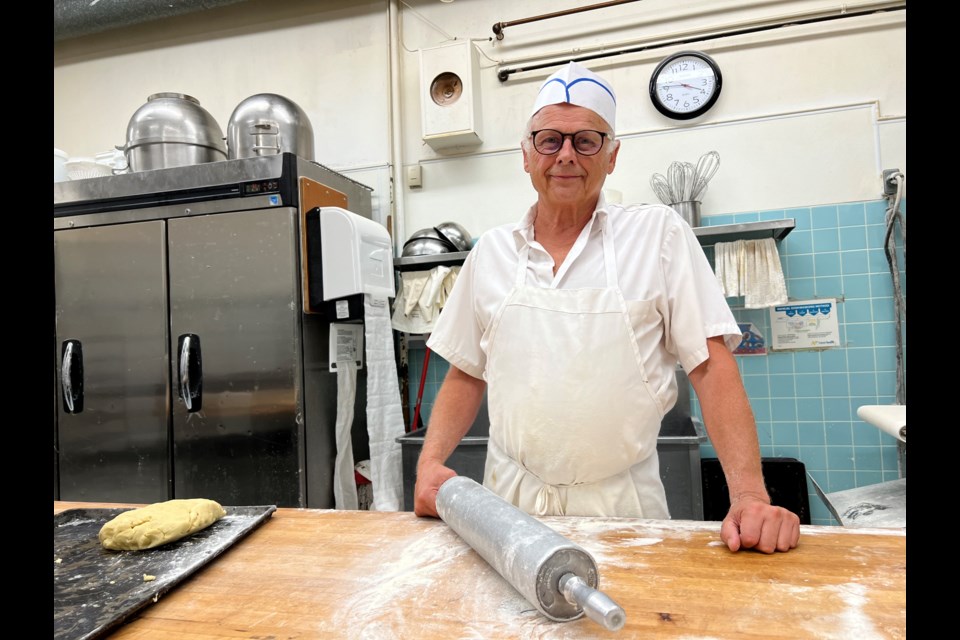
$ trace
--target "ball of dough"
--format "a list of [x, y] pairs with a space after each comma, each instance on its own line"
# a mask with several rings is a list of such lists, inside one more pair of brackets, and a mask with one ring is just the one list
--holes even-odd
[[99, 540], [104, 548], [114, 550], [141, 550], [153, 548], [176, 540], [204, 529], [226, 514], [222, 506], [213, 500], [203, 499], [178, 499], [150, 505], [121, 513], [103, 526], [99, 533]]

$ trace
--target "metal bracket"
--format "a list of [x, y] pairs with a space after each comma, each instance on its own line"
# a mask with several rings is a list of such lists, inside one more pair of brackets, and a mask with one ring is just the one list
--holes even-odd
[[892, 177], [900, 173], [900, 169], [888, 169], [882, 171], [883, 195], [886, 197], [895, 195], [897, 191], [897, 181]]

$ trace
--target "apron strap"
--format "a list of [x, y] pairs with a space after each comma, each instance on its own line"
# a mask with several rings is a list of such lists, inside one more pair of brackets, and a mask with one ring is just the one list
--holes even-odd
[[610, 217], [608, 213], [604, 217], [601, 223], [601, 232], [603, 237], [604, 257], [607, 285], [608, 288], [619, 289], [619, 285], [616, 264], [616, 258], [613, 237], [613, 231], [611, 227]]

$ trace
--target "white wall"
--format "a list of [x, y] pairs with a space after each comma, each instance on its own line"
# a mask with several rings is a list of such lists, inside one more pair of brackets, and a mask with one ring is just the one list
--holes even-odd
[[[818, 0], [646, 0], [507, 28], [503, 40], [493, 39], [492, 24], [584, 5], [571, 0], [456, 0], [450, 4], [433, 0], [250, 0], [242, 3], [56, 43], [54, 67], [54, 145], [73, 155], [90, 155], [124, 142], [127, 120], [152, 92], [173, 91], [195, 95], [224, 128], [235, 105], [253, 93], [272, 92], [288, 96], [305, 109], [315, 129], [317, 161], [373, 187], [380, 220], [397, 211], [398, 244], [415, 229], [453, 219], [477, 234], [495, 225], [517, 220], [535, 196], [521, 165], [518, 141], [539, 83], [557, 67], [514, 74], [502, 83], [495, 74], [499, 65], [565, 57], [604, 48], [645, 44], [646, 50], [583, 63], [611, 80], [619, 96], [617, 131], [623, 142], [617, 168], [606, 184], [622, 192], [624, 201], [656, 201], [648, 181], [653, 172], [664, 172], [672, 160], [692, 161], [713, 148], [721, 154], [721, 166], [703, 201], [703, 215], [873, 199], [881, 197], [880, 172], [890, 167], [906, 171], [906, 11], [888, 11], [812, 24], [797, 24], [817, 10], [833, 16], [861, 7], [899, 4]], [[472, 39], [481, 65], [478, 81], [482, 145], [438, 152], [422, 142], [419, 49]], [[663, 56], [682, 49], [697, 49], [712, 55], [723, 71], [721, 99], [709, 113], [691, 122], [671, 121], [655, 111], [646, 92], [651, 72]], [[394, 163], [399, 169], [420, 163], [424, 186], [413, 191], [401, 181], [391, 202]], [[704, 40], [704, 34], [790, 22], [793, 26]], [[391, 109], [391, 49], [399, 58], [397, 109]], [[691, 43], [662, 47], [663, 42], [691, 38]], [[400, 29], [391, 32], [391, 3]]]

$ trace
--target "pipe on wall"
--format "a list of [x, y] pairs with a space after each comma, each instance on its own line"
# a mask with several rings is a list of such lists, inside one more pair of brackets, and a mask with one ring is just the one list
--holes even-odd
[[54, 42], [143, 23], [246, 1], [241, 0], [54, 0]]

